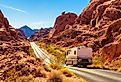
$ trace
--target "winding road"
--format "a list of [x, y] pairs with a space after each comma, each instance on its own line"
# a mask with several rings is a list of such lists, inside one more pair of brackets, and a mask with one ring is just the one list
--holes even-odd
[[[65, 66], [66, 67], [70, 69], [70, 70], [79, 76], [83, 78], [88, 82], [121, 82], [121, 73], [119, 72], [111, 71], [109, 70], [95, 69], [79, 68], [75, 67]], [[37, 46], [34, 42], [30, 42], [30, 44], [37, 58], [41, 58], [46, 64], [51, 64], [51, 59], [43, 50], [38, 47], [40, 46]]]

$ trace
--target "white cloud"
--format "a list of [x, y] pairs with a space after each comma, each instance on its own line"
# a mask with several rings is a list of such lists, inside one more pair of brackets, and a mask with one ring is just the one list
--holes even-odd
[[3, 5], [5, 4], [0, 4], [0, 6], [8, 9], [14, 10], [20, 12], [27, 14], [29, 13], [25, 11], [20, 9], [15, 8], [11, 6]]

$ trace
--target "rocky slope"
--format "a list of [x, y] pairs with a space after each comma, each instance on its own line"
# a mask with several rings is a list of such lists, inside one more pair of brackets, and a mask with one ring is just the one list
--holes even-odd
[[94, 55], [94, 62], [101, 65], [103, 67], [107, 67], [111, 69], [117, 70], [117, 69], [121, 71], [121, 51], [121, 45], [120, 47], [121, 41], [121, 4], [121, 0], [91, 0], [87, 7], [83, 10], [81, 14], [77, 17], [77, 15], [70, 13], [64, 13], [64, 12], [56, 19], [55, 24], [52, 30], [50, 31], [48, 39], [43, 40], [43, 42], [50, 43], [52, 43], [63, 46], [64, 47], [71, 47], [81, 45], [82, 45], [94, 48], [93, 49]]
[[29, 40], [36, 41], [42, 40], [48, 37], [49, 33], [51, 29], [51, 27], [49, 28], [42, 28], [38, 31], [36, 32], [32, 35], [31, 36]]
[[67, 80], [71, 80], [73, 82], [75, 81], [80, 82], [85, 82], [84, 80], [77, 77], [73, 74], [70, 72], [66, 70], [66, 73], [65, 71], [61, 71], [53, 69], [50, 67], [46, 65], [39, 59], [34, 57], [31, 52], [32, 52], [29, 42], [26, 40], [24, 35], [22, 31], [21, 30], [17, 30], [10, 26], [8, 21], [7, 18], [6, 19], [1, 11], [0, 12], [0, 82], [56, 82], [67, 82]]
[[27, 40], [27, 38], [22, 30], [18, 29], [16, 29], [16, 30], [18, 34], [18, 38], [21, 40], [22, 39], [23, 40]]
[[72, 25], [74, 23], [73, 19], [74, 21], [77, 17], [77, 15], [73, 13], [69, 13], [61, 12], [63, 13], [59, 16], [57, 18], [55, 22], [54, 28], [49, 32], [49, 38], [53, 37], [55, 35], [60, 32], [64, 31], [66, 27], [66, 25]]
[[16, 30], [13, 28], [11, 27], [13, 26], [10, 26], [8, 21], [7, 18], [4, 17], [1, 11], [0, 12], [0, 40], [5, 41], [14, 40], [12, 39], [16, 40], [14, 39], [18, 40], [18, 38]]

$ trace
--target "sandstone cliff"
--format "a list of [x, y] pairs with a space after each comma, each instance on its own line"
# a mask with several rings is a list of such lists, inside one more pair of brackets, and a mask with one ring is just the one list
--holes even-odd
[[[54, 26], [52, 29], [49, 34], [48, 41], [47, 39], [43, 40], [44, 42], [48, 43], [52, 43], [63, 46], [64, 47], [70, 47], [82, 45], [83, 45], [94, 48], [93, 49], [94, 55], [94, 59], [96, 55], [103, 59], [100, 60], [106, 60], [102, 63], [105, 68], [106, 66], [112, 69], [117, 70], [121, 65], [119, 62], [121, 62], [120, 56], [121, 56], [120, 52], [121, 50], [121, 45], [120, 47], [121, 39], [121, 0], [91, 0], [87, 7], [83, 10], [81, 14], [77, 17], [77, 15], [71, 13], [71, 16], [70, 13], [64, 13], [58, 17], [57, 18]], [[110, 52], [107, 48], [111, 49], [109, 50], [115, 50], [110, 53]], [[70, 14], [70, 18], [69, 16]], [[69, 19], [69, 23], [68, 21]], [[97, 63], [99, 63], [98, 61]], [[115, 65], [114, 63], [115, 61]]]
[[27, 38], [22, 30], [18, 29], [16, 29], [16, 30], [18, 34], [18, 38], [21, 40], [27, 40]]
[[5, 41], [14, 40], [18, 40], [18, 35], [15, 29], [11, 26], [10, 26], [8, 21], [7, 18], [6, 19], [1, 11], [0, 12], [0, 40]]
[[31, 36], [29, 40], [36, 41], [42, 40], [48, 37], [49, 33], [51, 29], [52, 28], [41, 28], [40, 30], [36, 32], [32, 35]]
[[[7, 18], [6, 19], [0, 10], [0, 82], [55, 82], [53, 81], [60, 82], [66, 82], [68, 78], [69, 79], [72, 81], [83, 82], [85, 82], [82, 79], [78, 78], [73, 74], [70, 74], [69, 72], [69, 77], [67, 72], [65, 76], [64, 73], [66, 72], [63, 72], [53, 69], [50, 67], [44, 64], [44, 62], [38, 58], [33, 57], [36, 55], [32, 54], [32, 49], [30, 47], [29, 41], [27, 41], [25, 36], [23, 32], [24, 31], [14, 29], [12, 26], [10, 26], [8, 21]], [[56, 78], [56, 80], [54, 79], [52, 78]]]
[[65, 30], [66, 25], [69, 25], [67, 24], [72, 25], [73, 24], [75, 19], [77, 18], [77, 15], [73, 13], [67, 13], [63, 12], [60, 16], [58, 16], [56, 20], [53, 28], [50, 32], [49, 34], [49, 38], [50, 38], [59, 33]]

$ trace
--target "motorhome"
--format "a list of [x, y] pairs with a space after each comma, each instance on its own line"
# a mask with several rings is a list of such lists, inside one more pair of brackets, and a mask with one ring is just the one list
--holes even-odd
[[80, 47], [76, 47], [68, 49], [67, 48], [66, 55], [66, 60], [65, 64], [68, 65], [74, 65], [72, 66], [82, 65], [84, 67], [88, 67], [86, 66], [92, 64], [92, 48], [87, 47], [83, 46], [78, 46]]

